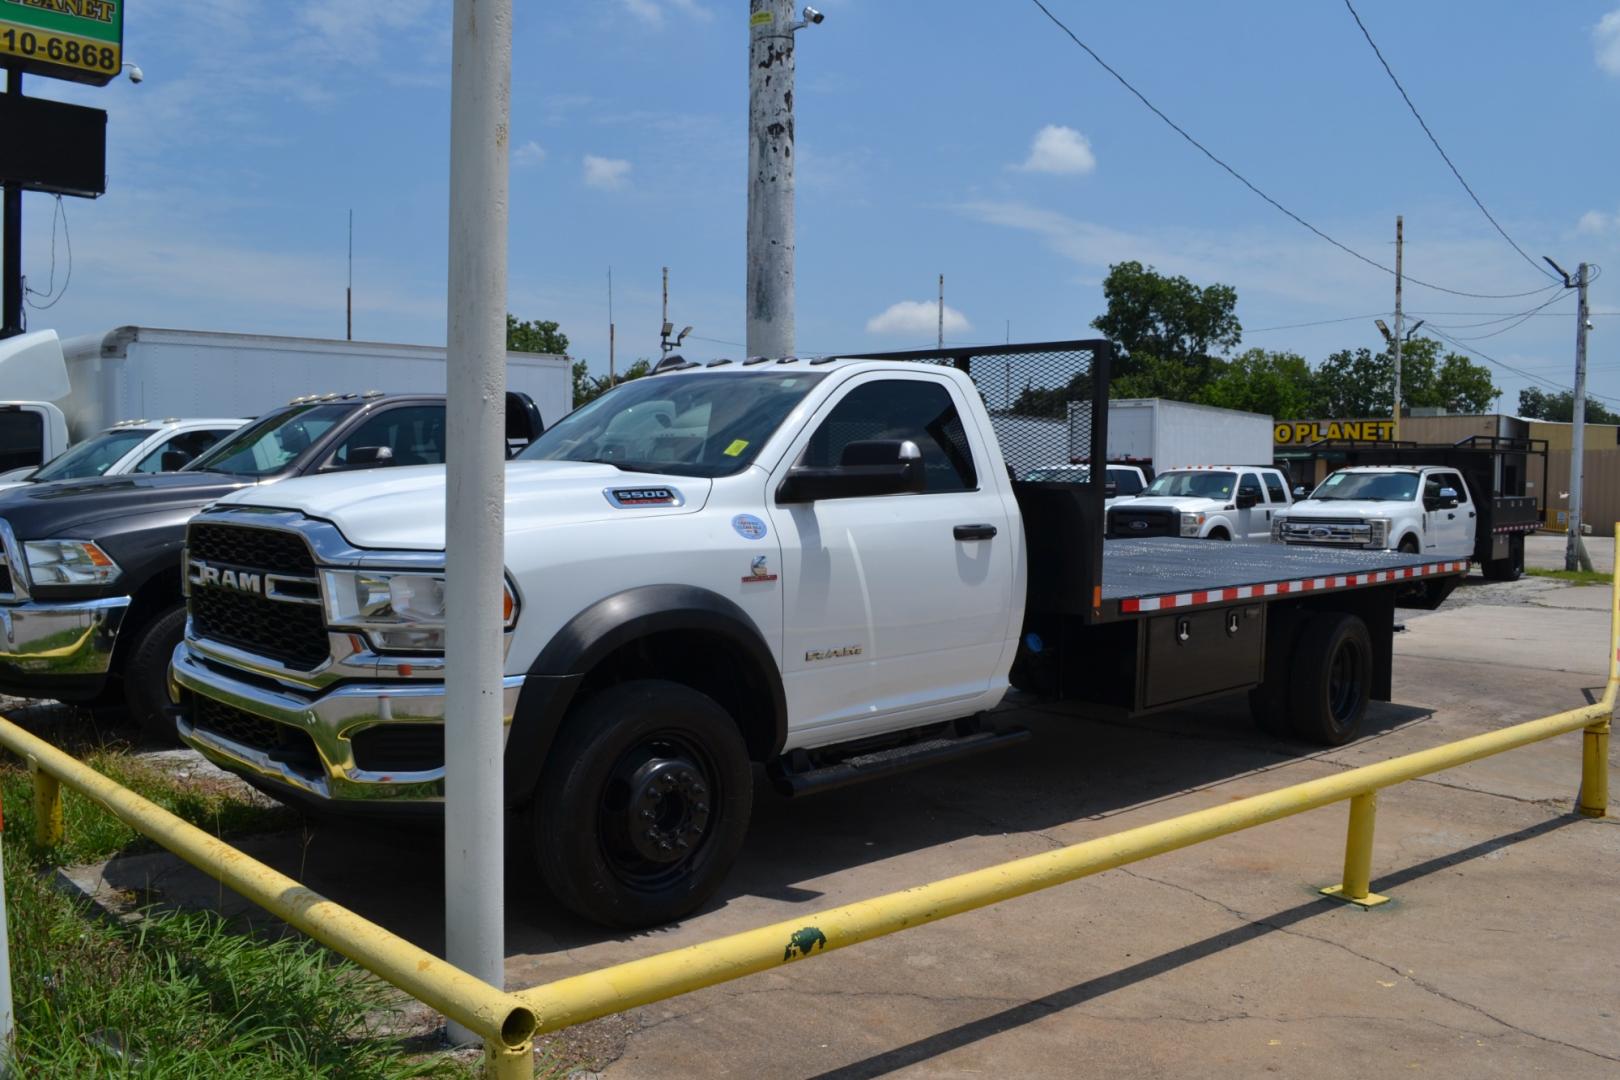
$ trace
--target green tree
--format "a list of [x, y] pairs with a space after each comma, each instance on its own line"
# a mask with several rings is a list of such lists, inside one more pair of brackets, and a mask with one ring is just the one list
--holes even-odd
[[1375, 354], [1366, 347], [1353, 350], [1341, 350], [1332, 354], [1318, 366], [1315, 375], [1316, 402], [1322, 414], [1329, 417], [1386, 417], [1390, 415], [1393, 390], [1393, 364], [1382, 354]]
[[[1230, 285], [1197, 286], [1183, 276], [1164, 276], [1134, 260], [1112, 265], [1102, 286], [1108, 309], [1090, 324], [1115, 343], [1117, 355], [1113, 374], [1118, 378], [1144, 373], [1153, 358], [1188, 369], [1190, 384], [1199, 388], [1216, 374], [1216, 356], [1228, 353], [1241, 338], [1241, 326], [1235, 314], [1236, 292]], [[1151, 386], [1183, 384], [1183, 380], [1170, 368], [1161, 366], [1150, 378]]]
[[1456, 353], [1449, 353], [1444, 359], [1435, 380], [1434, 393], [1437, 403], [1452, 412], [1481, 413], [1488, 411], [1501, 392], [1494, 383], [1489, 370]]
[[521, 321], [508, 312], [507, 319], [506, 346], [509, 351], [559, 355], [566, 355], [569, 342], [567, 336], [561, 332], [559, 323], [552, 321]]
[[[1573, 421], [1574, 391], [1552, 393], [1533, 387], [1520, 390], [1518, 415], [1526, 418], [1568, 423]], [[1609, 409], [1596, 399], [1588, 396], [1584, 420], [1590, 424], [1620, 424], [1620, 415]]]
[[1256, 348], [1246, 351], [1224, 366], [1210, 383], [1205, 386], [1198, 399], [1202, 403], [1220, 407], [1266, 414], [1278, 419], [1296, 419], [1316, 416], [1324, 412], [1317, 395], [1316, 377], [1304, 357], [1294, 353]]
[[[1462, 413], [1482, 413], [1489, 409], [1499, 393], [1488, 369], [1455, 352], [1442, 355], [1440, 342], [1430, 338], [1417, 338], [1402, 345], [1402, 400], [1404, 408], [1427, 407]], [[1365, 348], [1335, 352], [1314, 373], [1321, 414], [1333, 417], [1389, 417], [1395, 388], [1393, 357], [1389, 350], [1374, 353]]]

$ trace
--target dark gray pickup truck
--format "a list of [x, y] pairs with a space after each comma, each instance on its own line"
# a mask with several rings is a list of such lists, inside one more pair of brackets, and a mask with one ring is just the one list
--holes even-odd
[[[126, 702], [134, 719], [155, 738], [174, 741], [173, 719], [165, 714], [169, 657], [183, 636], [185, 621], [181, 558], [186, 522], [206, 505], [235, 490], [294, 477], [393, 466], [444, 463], [446, 411], [442, 395], [372, 393], [302, 397], [266, 415], [215, 446], [182, 471], [46, 483], [0, 493], [0, 694], [94, 704]], [[508, 446], [527, 444], [543, 429], [538, 409], [526, 394], [510, 393], [507, 404]]]

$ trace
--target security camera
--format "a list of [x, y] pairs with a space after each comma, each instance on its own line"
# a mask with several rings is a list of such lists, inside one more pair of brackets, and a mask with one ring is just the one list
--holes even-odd
[[144, 81], [144, 74], [142, 70], [138, 65], [132, 64], [125, 64], [124, 66], [127, 70], [127, 76], [132, 84], [139, 84]]
[[808, 5], [802, 9], [802, 17], [805, 22], [809, 24], [819, 24], [823, 22], [825, 18], [825, 14]]

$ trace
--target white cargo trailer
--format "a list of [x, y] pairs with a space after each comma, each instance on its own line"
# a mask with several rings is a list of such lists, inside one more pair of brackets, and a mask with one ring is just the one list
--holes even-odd
[[[41, 397], [42, 402], [0, 401], [0, 410], [9, 405], [19, 430], [1, 439], [16, 465], [37, 464], [64, 448], [53, 444], [50, 402], [61, 409], [70, 441], [77, 441], [125, 419], [212, 416], [257, 416], [297, 396], [330, 392], [446, 392], [446, 351], [443, 347], [124, 326], [107, 332], [68, 338], [59, 345], [66, 373], [64, 393], [27, 393], [0, 386], [0, 397]], [[529, 394], [547, 426], [572, 410], [572, 384], [569, 361], [563, 356], [509, 352], [508, 389]], [[53, 333], [29, 335], [29, 355], [8, 363], [0, 355], [0, 371], [28, 369], [38, 374]], [[38, 457], [26, 444], [37, 435]], [[43, 385], [39, 375], [29, 385]], [[45, 380], [58, 387], [62, 380]]]
[[1121, 399], [1109, 403], [1108, 450], [1109, 460], [1151, 463], [1155, 470], [1201, 465], [1230, 464], [1269, 465], [1273, 458], [1273, 420], [1266, 415], [1163, 399]]

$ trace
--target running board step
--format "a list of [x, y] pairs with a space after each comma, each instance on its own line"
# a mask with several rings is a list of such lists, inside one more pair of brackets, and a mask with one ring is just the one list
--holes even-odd
[[858, 754], [823, 766], [794, 769], [787, 758], [770, 770], [772, 785], [784, 796], [801, 796], [900, 773], [927, 765], [942, 763], [1025, 742], [1032, 734], [1025, 728], [1010, 728], [998, 731], [982, 731], [960, 736], [946, 736]]

